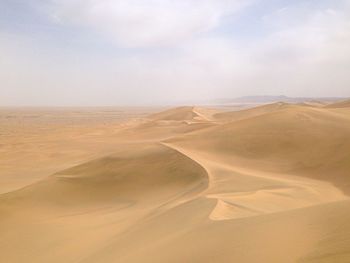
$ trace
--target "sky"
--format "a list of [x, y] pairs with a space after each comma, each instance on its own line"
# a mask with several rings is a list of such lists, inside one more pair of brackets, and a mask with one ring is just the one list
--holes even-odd
[[293, 0], [128, 0], [0, 0], [0, 106], [100, 106], [165, 104], [203, 101], [252, 95], [280, 95], [310, 97], [350, 97], [350, 0]]

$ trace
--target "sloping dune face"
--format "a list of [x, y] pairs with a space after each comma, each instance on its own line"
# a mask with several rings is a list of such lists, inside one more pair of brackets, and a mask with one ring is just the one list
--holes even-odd
[[184, 139], [173, 139], [183, 145], [220, 156], [227, 162], [240, 163], [246, 167], [254, 167], [267, 172], [280, 172], [298, 175], [302, 175], [316, 179], [330, 180], [347, 192], [349, 188], [347, 174], [350, 169], [349, 159], [350, 155], [350, 120], [342, 115], [316, 108], [298, 106], [275, 111], [264, 115], [222, 125], [182, 138]]
[[346, 100], [342, 101], [330, 104], [324, 107], [329, 108], [350, 108], [350, 100]]
[[57, 172], [43, 180], [16, 191], [0, 195], [0, 262], [80, 262], [84, 263], [117, 262], [129, 263], [134, 262], [248, 262], [350, 262], [350, 176], [350, 112], [345, 108], [331, 108], [308, 105], [293, 105], [282, 102], [239, 111], [218, 113], [214, 110], [195, 107], [181, 107], [148, 116], [109, 135], [118, 138], [113, 155], [109, 154]]
[[158, 120], [170, 120], [179, 121], [192, 120], [199, 117], [199, 115], [194, 111], [194, 107], [184, 106], [185, 107], [181, 107], [174, 109], [170, 109], [166, 111], [159, 113], [154, 114], [150, 116], [151, 119]]
[[[198, 164], [186, 156], [175, 150], [159, 144], [140, 144], [136, 145], [121, 145], [115, 154], [88, 162], [57, 173], [45, 180], [17, 191], [2, 195], [0, 199], [0, 225], [3, 232], [2, 240], [6, 240], [6, 244], [2, 244], [1, 262], [24, 262], [26, 255], [31, 254], [30, 262], [62, 262], [60, 258], [53, 256], [62, 254], [70, 262], [76, 262], [82, 252], [77, 244], [77, 251], [71, 251], [77, 242], [81, 243], [83, 250], [97, 249], [95, 242], [108, 242], [109, 238], [132, 227], [134, 223], [153, 216], [194, 198], [207, 187], [208, 180], [206, 171]], [[33, 242], [36, 233], [45, 231], [44, 237]], [[86, 241], [80, 241], [82, 234], [89, 237]], [[53, 242], [57, 245], [53, 248], [48, 242]], [[53, 250], [53, 254], [47, 253], [46, 249]], [[18, 250], [22, 251], [19, 255]]]
[[215, 114], [214, 116], [217, 120], [226, 121], [231, 121], [229, 122], [241, 120], [261, 115], [279, 110], [287, 108], [292, 108], [297, 106], [289, 104], [282, 102], [276, 102], [278, 103], [269, 104], [256, 107], [244, 110], [240, 110], [227, 112], [223, 112]]
[[[216, 220], [244, 217], [266, 213], [271, 213], [345, 199], [345, 195], [334, 185], [348, 194], [350, 189], [348, 174], [350, 170], [350, 122], [341, 115], [310, 107], [295, 106], [285, 108], [269, 113], [239, 121], [226, 124], [177, 139], [169, 140], [169, 143], [181, 150], [194, 154], [199, 162], [209, 170], [212, 180], [207, 196], [218, 200], [217, 206], [211, 218]], [[328, 184], [308, 178], [331, 182]]]
[[157, 144], [122, 145], [118, 153], [88, 162], [57, 173], [46, 180], [23, 189], [19, 191], [8, 194], [8, 200], [22, 200], [25, 202], [32, 201], [36, 204], [45, 203], [51, 203], [58, 204], [64, 207], [70, 205], [81, 206], [85, 204], [96, 203], [112, 204], [116, 202], [125, 202], [131, 204], [137, 202], [146, 202], [153, 200], [160, 202], [173, 198], [181, 194], [186, 194], [189, 190], [205, 188], [206, 177], [205, 170], [186, 156], [170, 148]]
[[129, 140], [138, 140], [158, 141], [165, 140], [180, 135], [214, 126], [213, 120], [213, 116], [216, 111], [212, 109], [208, 109], [196, 107], [190, 107], [186, 106], [167, 110], [162, 112], [150, 115], [147, 119], [127, 129], [121, 131], [118, 135], [120, 137]]

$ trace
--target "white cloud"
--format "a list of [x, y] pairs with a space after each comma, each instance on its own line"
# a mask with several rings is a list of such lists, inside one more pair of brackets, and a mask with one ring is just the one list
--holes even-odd
[[[47, 45], [35, 36], [27, 43], [20, 37], [0, 36], [0, 80], [3, 90], [0, 103], [38, 103], [101, 104], [138, 103], [173, 100], [190, 100], [240, 96], [252, 94], [283, 94], [295, 96], [350, 96], [348, 83], [350, 83], [350, 5], [335, 5], [330, 1], [328, 6], [310, 6], [292, 3], [283, 9], [274, 8], [263, 14], [250, 13], [249, 8], [245, 9], [249, 17], [255, 15], [251, 25], [243, 24], [239, 19], [234, 21], [243, 29], [252, 27], [261, 18], [259, 28], [263, 28], [264, 32], [245, 38], [229, 30], [230, 23], [221, 23], [225, 16], [232, 14], [242, 7], [240, 2], [203, 0], [175, 1], [165, 0], [161, 1], [57, 0], [47, 8], [51, 18], [55, 17], [57, 23], [62, 23], [70, 28], [73, 24], [79, 32], [82, 26], [94, 31], [103, 33], [117, 41], [119, 46], [110, 45], [108, 50], [102, 50], [106, 43], [102, 41], [95, 46], [82, 41], [91, 37], [79, 39], [78, 47], [53, 43]], [[224, 24], [223, 34], [212, 34], [212, 29], [219, 28]], [[122, 47], [142, 47], [142, 49], [126, 49]], [[80, 40], [84, 47], [79, 49]], [[65, 36], [60, 34], [58, 40]], [[67, 36], [67, 44], [71, 40]]]
[[86, 27], [105, 34], [113, 38], [120, 44], [126, 46], [138, 47], [151, 46], [160, 46], [176, 44], [197, 34], [208, 31], [218, 26], [225, 15], [230, 15], [248, 4], [252, 0], [176, 0], [94, 0], [52, 0], [47, 10], [49, 14], [55, 21], [60, 23]]
[[321, 95], [328, 96], [334, 95], [343, 96], [349, 96], [348, 84], [350, 80], [350, 76], [348, 73], [350, 65], [350, 6], [345, 4], [341, 8], [335, 9], [327, 7], [313, 9], [309, 6], [301, 5], [293, 5], [276, 11], [262, 18], [270, 32], [255, 45], [249, 48], [247, 52], [251, 53], [259, 70], [252, 75], [253, 79], [261, 84], [261, 86], [271, 91], [279, 88], [286, 91], [292, 92], [296, 95], [303, 94], [311, 96], [316, 92]]
[[[290, 66], [312, 66], [316, 67], [322, 64], [331, 61], [338, 61], [341, 65], [341, 61], [345, 61], [349, 62], [350, 56], [350, 8], [345, 7], [342, 9], [336, 10], [329, 8], [314, 10], [300, 8], [288, 9], [284, 9], [282, 15], [280, 12], [270, 15], [267, 20], [265, 16], [265, 22], [275, 28], [269, 36], [262, 41], [262, 46], [263, 50], [259, 51], [261, 54], [265, 54], [265, 58], [269, 61]], [[262, 63], [268, 62], [263, 60]]]

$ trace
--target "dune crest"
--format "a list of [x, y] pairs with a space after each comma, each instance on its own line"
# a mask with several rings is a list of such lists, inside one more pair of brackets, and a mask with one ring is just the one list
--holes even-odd
[[249, 169], [231, 164], [223, 163], [213, 155], [201, 154], [197, 152], [184, 149], [171, 144], [166, 144], [191, 158], [203, 166], [209, 174], [209, 187], [203, 194], [208, 198], [217, 199], [217, 204], [210, 215], [210, 219], [215, 220], [226, 220], [279, 212], [348, 199], [341, 191], [329, 183], [324, 182], [301, 177], [270, 173], [257, 170]]
[[[68, 155], [61, 159], [55, 155], [49, 161], [57, 157], [56, 170], [45, 178], [13, 191], [0, 195], [0, 261], [13, 263], [32, 262], [61, 262], [80, 263], [119, 262], [123, 263], [202, 262], [348, 262], [350, 258], [350, 223], [350, 177], [350, 116], [347, 108], [322, 107], [322, 105], [275, 103], [237, 111], [223, 111], [198, 107], [182, 107], [151, 114], [144, 114], [121, 123], [104, 125], [105, 118], [94, 128], [84, 126], [84, 134], [66, 127], [60, 130], [61, 137], [75, 138], [64, 145]], [[62, 150], [55, 147], [49, 135], [46, 148], [41, 146], [42, 155]], [[66, 160], [75, 154], [79, 157], [70, 162]], [[12, 161], [10, 154], [7, 160]]]
[[332, 103], [328, 105], [325, 106], [325, 108], [349, 108], [350, 106], [350, 100], [348, 100], [350, 99], [338, 102]]

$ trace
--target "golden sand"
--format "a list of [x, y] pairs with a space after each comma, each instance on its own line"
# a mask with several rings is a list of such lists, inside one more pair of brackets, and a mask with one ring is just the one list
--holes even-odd
[[164, 110], [153, 108], [28, 109], [0, 109], [0, 262], [70, 262], [74, 263], [105, 262], [278, 262], [350, 262], [350, 108], [346, 101], [329, 105], [306, 103], [296, 105], [276, 103], [238, 111], [229, 111], [191, 106]]

